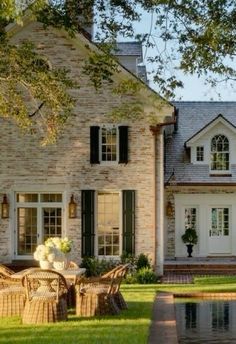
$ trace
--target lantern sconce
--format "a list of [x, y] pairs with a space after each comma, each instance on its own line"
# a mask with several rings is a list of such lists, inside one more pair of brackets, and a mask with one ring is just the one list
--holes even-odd
[[9, 217], [9, 204], [7, 199], [7, 195], [5, 193], [3, 196], [3, 200], [1, 205], [2, 205], [1, 211], [1, 215], [2, 219], [10, 218]]
[[76, 218], [76, 209], [77, 205], [74, 199], [74, 195], [72, 194], [69, 204], [69, 218]]
[[173, 213], [173, 209], [172, 205], [170, 201], [169, 200], [166, 206], [166, 215], [167, 217], [171, 217]]

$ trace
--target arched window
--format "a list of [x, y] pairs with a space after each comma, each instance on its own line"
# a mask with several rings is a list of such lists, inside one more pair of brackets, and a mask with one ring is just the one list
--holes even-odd
[[229, 159], [230, 161], [229, 152], [229, 141], [227, 137], [223, 135], [217, 135], [212, 138], [211, 143], [211, 170], [224, 171], [228, 171], [229, 169]]

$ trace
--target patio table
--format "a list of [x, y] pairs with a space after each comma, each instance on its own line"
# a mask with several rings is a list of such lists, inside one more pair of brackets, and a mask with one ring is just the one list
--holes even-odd
[[[65, 279], [69, 281], [73, 284], [75, 284], [77, 277], [78, 277], [84, 274], [86, 270], [85, 268], [78, 268], [80, 269], [75, 269], [59, 270], [61, 271], [55, 270], [56, 271], [60, 273], [60, 274], [64, 276]], [[22, 278], [24, 274], [28, 269], [26, 269], [13, 274], [9, 277], [16, 279], [20, 279]]]

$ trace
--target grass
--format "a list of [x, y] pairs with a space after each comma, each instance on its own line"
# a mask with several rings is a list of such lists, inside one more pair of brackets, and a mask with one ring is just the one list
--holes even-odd
[[153, 301], [156, 290], [156, 285], [123, 285], [122, 292], [129, 305], [129, 309], [121, 312], [119, 316], [107, 316], [91, 318], [80, 318], [70, 314], [67, 322], [60, 322], [48, 325], [39, 325], [35, 326], [29, 325], [22, 325], [19, 317], [0, 319], [0, 344], [6, 343], [23, 344], [74, 344], [72, 343], [81, 344], [140, 344], [147, 343], [148, 332], [149, 328]]
[[112, 316], [88, 318], [78, 318], [74, 314], [70, 314], [67, 322], [61, 322], [53, 324], [32, 326], [33, 325], [22, 325], [19, 317], [9, 318], [4, 318], [0, 320], [0, 344], [43, 344], [125, 344], [142, 344], [147, 343], [148, 333], [150, 322], [153, 302], [156, 292], [192, 292], [196, 291], [215, 292], [236, 292], [236, 277], [203, 277], [195, 278], [195, 284], [177, 285], [162, 284], [150, 285], [122, 285], [122, 292], [125, 298], [128, 303], [129, 309], [121, 312], [119, 316]]

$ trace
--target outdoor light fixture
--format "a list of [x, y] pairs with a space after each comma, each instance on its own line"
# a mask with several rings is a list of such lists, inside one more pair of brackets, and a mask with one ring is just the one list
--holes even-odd
[[76, 209], [77, 205], [75, 201], [74, 200], [74, 195], [72, 195], [69, 203], [69, 218], [76, 218]]
[[167, 217], [171, 217], [173, 213], [173, 209], [172, 205], [170, 201], [169, 200], [166, 206], [166, 215]]
[[2, 204], [1, 212], [1, 216], [3, 219], [8, 218], [9, 218], [9, 205], [6, 194], [4, 194]]

